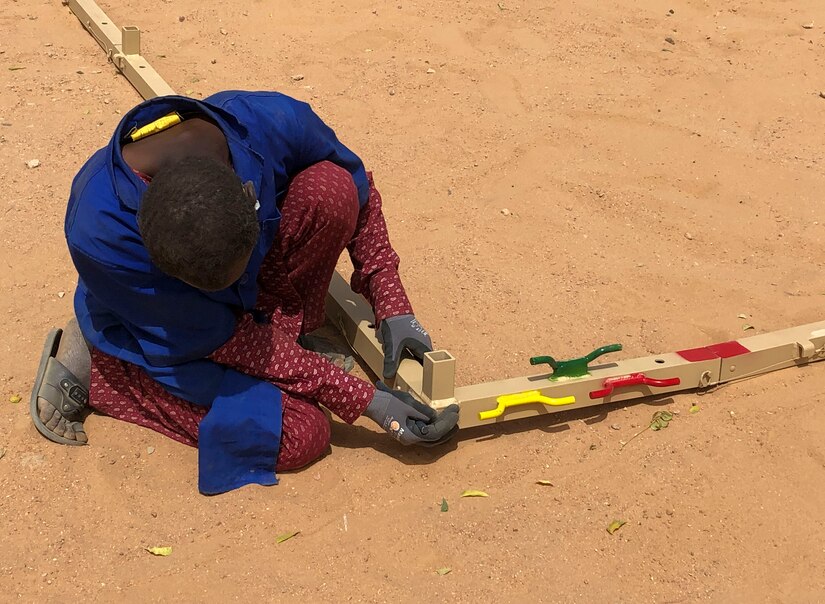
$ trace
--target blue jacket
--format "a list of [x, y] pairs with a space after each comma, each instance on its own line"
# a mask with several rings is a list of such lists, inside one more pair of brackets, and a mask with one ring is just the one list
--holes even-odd
[[[206, 494], [223, 492], [249, 483], [276, 484], [275, 469], [281, 433], [281, 393], [275, 386], [205, 359], [229, 339], [235, 329], [236, 312], [255, 308], [258, 271], [278, 232], [280, 215], [277, 204], [284, 196], [291, 178], [310, 165], [327, 159], [352, 173], [362, 207], [367, 202], [369, 187], [364, 166], [358, 157], [338, 141], [333, 131], [304, 103], [278, 93], [226, 91], [201, 101], [177, 96], [159, 97], [142, 103], [124, 116], [108, 145], [94, 154], [73, 180], [65, 224], [67, 243], [79, 276], [74, 308], [82, 333], [96, 349], [141, 367], [171, 393], [192, 403], [211, 408], [199, 426], [199, 488]], [[227, 138], [233, 167], [242, 182], [252, 181], [259, 198], [260, 238], [243, 276], [229, 288], [218, 292], [203, 292], [165, 274], [152, 265], [140, 237], [136, 217], [146, 185], [122, 159], [121, 142], [128, 133], [174, 111], [182, 114], [203, 113], [219, 126]]]

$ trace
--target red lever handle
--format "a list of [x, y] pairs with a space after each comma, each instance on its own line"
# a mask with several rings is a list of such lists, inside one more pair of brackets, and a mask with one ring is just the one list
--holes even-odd
[[612, 394], [614, 388], [627, 386], [640, 385], [645, 385], [657, 387], [675, 386], [680, 384], [680, 378], [676, 377], [672, 378], [660, 379], [649, 378], [642, 373], [634, 373], [623, 376], [619, 376], [605, 379], [603, 384], [603, 388], [599, 390], [591, 391], [589, 395], [591, 399], [603, 398]]

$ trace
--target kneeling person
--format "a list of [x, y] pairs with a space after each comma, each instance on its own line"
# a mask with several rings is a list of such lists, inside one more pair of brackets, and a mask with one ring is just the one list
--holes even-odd
[[347, 248], [355, 268], [350, 284], [372, 304], [385, 355], [384, 378], [393, 378], [404, 349], [419, 357], [432, 348], [429, 336], [416, 320], [398, 273], [399, 258], [389, 243], [380, 196], [364, 166], [306, 104], [277, 93], [229, 91], [200, 101], [176, 96], [155, 98], [136, 107], [123, 118], [108, 146], [93, 155], [73, 181], [65, 228], [70, 252], [79, 275], [73, 322], [48, 337], [32, 397], [32, 417], [40, 433], [57, 442], [82, 445], [87, 440], [82, 421], [88, 408], [155, 430], [181, 442], [199, 447], [201, 492], [218, 493], [249, 483], [276, 484], [275, 470], [299, 469], [328, 450], [331, 426], [320, 404], [348, 423], [365, 414], [405, 444], [439, 444], [455, 433], [458, 414], [455, 405], [438, 414], [406, 394], [350, 376], [345, 355], [320, 349], [319, 340], [308, 334], [323, 325], [326, 292], [340, 254]]

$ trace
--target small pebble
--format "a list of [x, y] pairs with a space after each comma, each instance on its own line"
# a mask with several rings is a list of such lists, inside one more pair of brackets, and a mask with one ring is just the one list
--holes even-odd
[[509, 216], [511, 213], [508, 208], [504, 208], [502, 209], [501, 210], [501, 214], [505, 216]]
[[155, 448], [154, 446], [151, 446], [147, 447], [147, 453], [151, 455], [152, 454], [155, 452]]
[[65, 295], [65, 292], [63, 291], [59, 291], [58, 293], [57, 291], [57, 296], [62, 299]]
[[82, 75], [84, 74], [83, 70], [77, 70], [76, 73]]
[[395, 94], [395, 90], [392, 88], [391, 87], [388, 91], [388, 93], [390, 96], [394, 96]]
[[685, 233], [685, 235], [686, 239], [691, 240], [695, 239], [694, 238], [692, 234], [688, 232], [689, 233]]
[[3, 448], [0, 448], [0, 459], [1, 459], [5, 456], [6, 452], [7, 451]]
[[426, 73], [429, 74], [434, 74], [435, 72], [436, 71], [432, 68], [428, 68]]
[[802, 25], [803, 28], [806, 29], [812, 29], [814, 28], [814, 24], [813, 22], [809, 22]]
[[38, 159], [31, 159], [26, 162], [26, 164], [29, 169], [33, 169], [39, 167], [41, 163]]
[[211, 64], [215, 64], [217, 63], [217, 59], [212, 59], [211, 62]]
[[157, 513], [153, 511], [152, 513], [151, 511], [151, 515], [153, 518], [157, 518]]
[[614, 430], [620, 430], [621, 428], [622, 427], [618, 424], [614, 424], [616, 423], [610, 425], [610, 428]]
[[675, 45], [675, 40], [671, 37], [666, 37], [665, 40], [668, 43], [672, 45]]
[[825, 91], [820, 91], [819, 93], [819, 97], [825, 99]]
[[186, 18], [184, 15], [182, 15], [178, 17], [179, 22], [184, 22]]
[[228, 31], [224, 28], [220, 28], [219, 30], [220, 34], [224, 35], [224, 36], [228, 34]]
[[294, 74], [296, 75], [292, 75], [291, 78], [294, 81], [300, 81], [304, 79], [304, 75], [302, 74]]

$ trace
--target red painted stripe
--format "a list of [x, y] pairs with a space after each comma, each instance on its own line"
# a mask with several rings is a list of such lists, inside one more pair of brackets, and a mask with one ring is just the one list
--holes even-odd
[[676, 352], [685, 359], [691, 362], [703, 361], [721, 358], [730, 358], [752, 352], [736, 340], [728, 342], [714, 344], [709, 346], [679, 351]]
[[701, 348], [688, 349], [675, 352], [689, 362], [694, 362], [710, 360], [719, 358], [709, 347], [699, 347]]
[[707, 347], [712, 350], [721, 358], [729, 358], [742, 355], [750, 352], [752, 352], [736, 340], [718, 344]]

